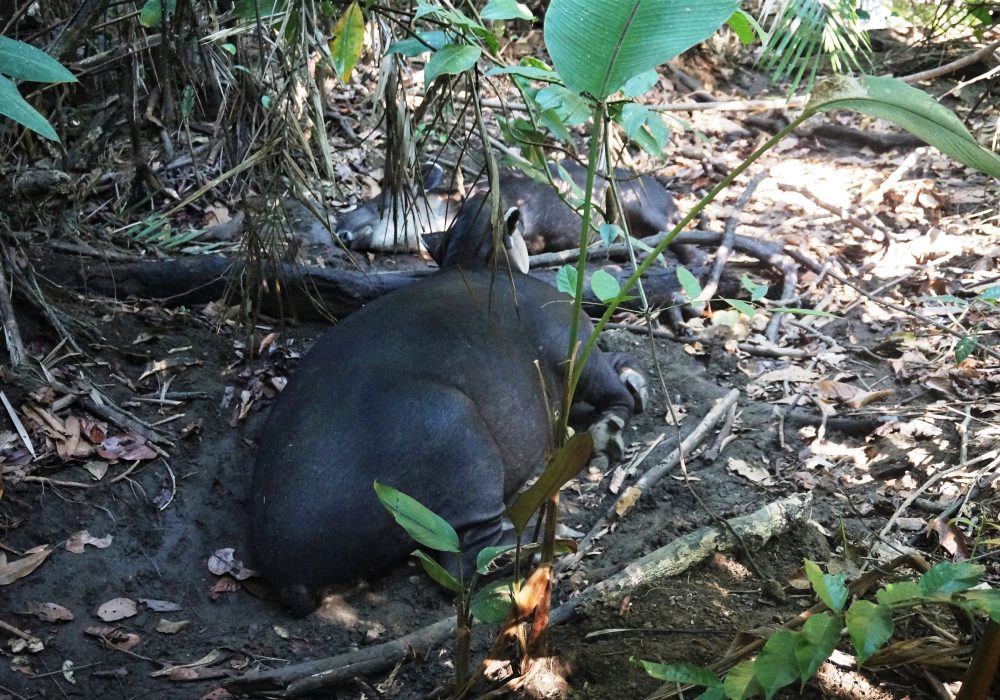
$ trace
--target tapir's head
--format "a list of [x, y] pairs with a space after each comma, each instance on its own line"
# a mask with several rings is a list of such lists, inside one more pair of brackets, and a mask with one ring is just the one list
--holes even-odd
[[439, 225], [443, 228], [449, 209], [455, 206], [452, 200], [461, 194], [462, 185], [459, 170], [454, 178], [448, 178], [440, 166], [433, 164], [423, 168], [422, 189], [411, 192], [408, 196], [401, 194], [393, 201], [388, 192], [384, 191], [353, 209], [339, 216], [336, 227], [338, 236], [351, 249], [359, 250], [382, 249], [384, 241], [416, 239], [416, 235], [411, 235], [404, 229], [425, 230]]
[[423, 236], [425, 247], [441, 268], [457, 265], [470, 269], [489, 265], [495, 255], [499, 255], [497, 262], [508, 264], [511, 269], [526, 273], [528, 269], [528, 253], [519, 225], [519, 210], [514, 207], [505, 210], [500, 248], [494, 245], [488, 194], [477, 194], [464, 202], [454, 222], [446, 231], [427, 234]]

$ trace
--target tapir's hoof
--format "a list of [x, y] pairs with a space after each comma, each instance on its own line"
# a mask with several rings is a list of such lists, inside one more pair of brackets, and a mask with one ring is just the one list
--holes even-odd
[[593, 454], [598, 455], [604, 455], [612, 462], [617, 462], [623, 459], [625, 452], [625, 446], [622, 434], [625, 424], [624, 418], [612, 413], [604, 413], [589, 429], [593, 442]]
[[631, 395], [634, 401], [634, 413], [642, 413], [647, 405], [649, 400], [648, 383], [644, 374], [638, 370], [631, 367], [622, 367], [619, 371], [619, 377], [624, 385]]

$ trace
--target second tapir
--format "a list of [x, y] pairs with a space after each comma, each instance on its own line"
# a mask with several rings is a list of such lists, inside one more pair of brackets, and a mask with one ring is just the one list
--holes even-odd
[[[552, 451], [553, 413], [565, 410], [561, 405], [572, 307], [569, 298], [522, 272], [526, 258], [512, 212], [497, 269], [487, 263], [491, 252], [489, 214], [483, 196], [468, 199], [454, 225], [433, 252], [443, 270], [424, 280], [379, 299], [339, 323], [316, 342], [273, 407], [259, 444], [251, 495], [250, 541], [253, 564], [298, 616], [315, 608], [319, 590], [330, 583], [352, 581], [375, 573], [406, 557], [416, 546], [378, 502], [372, 485], [376, 480], [411, 495], [450, 522], [459, 533], [468, 568], [480, 548], [500, 542], [505, 504]], [[621, 431], [630, 419], [646, 384], [627, 355], [594, 351], [586, 363], [575, 398], [593, 406], [600, 415], [591, 430], [600, 449], [611, 454], [621, 448]], [[593, 331], [588, 318], [580, 318], [580, 338]]]

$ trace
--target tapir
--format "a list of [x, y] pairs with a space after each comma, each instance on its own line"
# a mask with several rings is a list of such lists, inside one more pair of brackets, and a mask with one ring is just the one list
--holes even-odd
[[[445, 231], [457, 214], [462, 185], [447, 182], [442, 169], [436, 165], [424, 170], [422, 194], [414, 193], [410, 198], [392, 198], [383, 193], [341, 216], [337, 225], [338, 236], [352, 249], [379, 251], [419, 251], [420, 245], [419, 232]], [[503, 171], [500, 176], [501, 197], [518, 208], [522, 235], [530, 254], [569, 249], [578, 245], [581, 222], [581, 215], [563, 200], [551, 186], [514, 171]], [[620, 168], [615, 170], [625, 216], [632, 236], [642, 238], [670, 229], [680, 218], [672, 193], [650, 175], [636, 177], [627, 170]], [[560, 164], [579, 189], [586, 184], [586, 169], [574, 161], [566, 160]], [[597, 205], [604, 207], [608, 180], [598, 177], [595, 195]], [[561, 183], [559, 168], [553, 165], [551, 171], [557, 185]], [[564, 182], [560, 189], [568, 190], [569, 186]]]
[[[374, 301], [335, 325], [314, 344], [273, 406], [260, 438], [251, 488], [249, 541], [252, 563], [297, 616], [308, 614], [317, 604], [317, 594], [325, 585], [369, 577], [404, 559], [417, 546], [378, 502], [373, 487], [375, 480], [409, 494], [451, 523], [460, 535], [464, 567], [471, 570], [478, 550], [504, 539], [504, 506], [554, 450], [554, 423], [562, 410], [572, 301], [545, 283], [525, 274], [527, 258], [516, 225], [517, 211], [507, 212], [502, 246], [493, 247], [487, 198], [476, 195], [465, 202], [455, 222], [432, 251], [441, 269], [428, 277]], [[627, 353], [605, 353], [595, 347], [584, 367], [575, 398], [592, 406], [598, 418], [591, 427], [596, 449], [618, 459], [623, 445], [621, 431], [644, 401], [646, 380]], [[579, 339], [593, 332], [590, 320], [580, 315]]]

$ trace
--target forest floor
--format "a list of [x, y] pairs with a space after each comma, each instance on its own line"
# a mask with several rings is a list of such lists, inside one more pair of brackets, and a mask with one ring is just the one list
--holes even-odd
[[[790, 137], [755, 169], [769, 174], [739, 217], [738, 235], [787, 245], [820, 262], [839, 260], [841, 271], [877, 297], [865, 298], [826, 275], [800, 270], [802, 298], [837, 317], [788, 317], [779, 337], [784, 353], [755, 352], [763, 328], [742, 322], [697, 320], [681, 341], [618, 329], [605, 333], [605, 347], [635, 352], [652, 378], [650, 407], [627, 429], [631, 457], [662, 440], [615, 489], [620, 492], [673, 449], [668, 393], [684, 435], [732, 388], [740, 393], [734, 423], [717, 450], [714, 435], [646, 493], [555, 587], [560, 602], [682, 535], [756, 510], [793, 494], [810, 494], [811, 506], [791, 527], [747, 551], [718, 552], [678, 575], [607, 596], [551, 630], [550, 644], [569, 698], [643, 698], [661, 687], [628, 659], [710, 664], [741, 640], [768, 633], [815, 603], [802, 574], [805, 559], [853, 577], [904, 552], [918, 551], [929, 560], [972, 558], [987, 566], [986, 581], [1000, 581], [995, 529], [1000, 518], [995, 462], [998, 362], [978, 352], [956, 364], [957, 339], [902, 311], [916, 312], [962, 334], [978, 326], [979, 338], [992, 346], [998, 317], [993, 306], [931, 297], [950, 293], [967, 300], [996, 284], [1000, 237], [996, 186], [928, 149], [879, 150], [817, 137]], [[0, 697], [223, 698], [226, 678], [387, 642], [451, 615], [452, 607], [411, 561], [377, 580], [331, 595], [320, 611], [294, 620], [244, 570], [247, 495], [255, 445], [272, 438], [262, 430], [269, 401], [323, 325], [261, 323], [250, 340], [220, 321], [219, 304], [172, 309], [153, 301], [84, 299], [58, 305], [65, 315], [95, 328], [99, 337], [71, 353], [31, 311], [21, 308], [21, 332], [34, 359], [31, 374], [3, 386], [38, 455], [33, 458], [7, 415], [0, 428], [3, 487], [0, 508], [1, 621], [11, 627], [0, 670]], [[857, 673], [847, 640], [801, 697], [938, 698], [938, 685], [958, 681], [968, 661], [967, 639], [945, 610], [920, 611], [897, 622], [896, 636], [918, 651], [900, 666], [901, 649]], [[759, 132], [720, 112], [697, 112], [690, 122], [715, 144], [712, 152], [690, 133], [678, 135], [677, 155], [661, 174], [674, 179], [685, 212], [703, 188], [758, 143]], [[453, 672], [453, 645], [449, 640], [388, 673], [360, 675], [336, 691], [336, 697], [420, 698], [447, 683]], [[586, 534], [614, 501], [612, 470], [587, 469], [563, 490], [562, 523]], [[780, 274], [738, 254], [726, 273], [780, 286]], [[782, 185], [805, 187], [877, 229], [873, 236]], [[717, 232], [733, 214], [739, 186], [708, 209], [705, 219]], [[246, 346], [281, 331], [281, 349], [248, 364]], [[99, 393], [149, 427], [141, 429], [101, 410]], [[495, 628], [479, 628], [473, 658], [483, 658]], [[839, 116], [843, 128], [864, 133], [887, 128]], [[812, 426], [780, 419], [784, 411], [813, 417]], [[760, 576], [777, 581], [783, 595], [772, 595]], [[135, 433], [155, 434], [156, 452]], [[24, 647], [25, 635], [39, 639], [43, 649]], [[907, 568], [888, 578], [917, 576]]]

